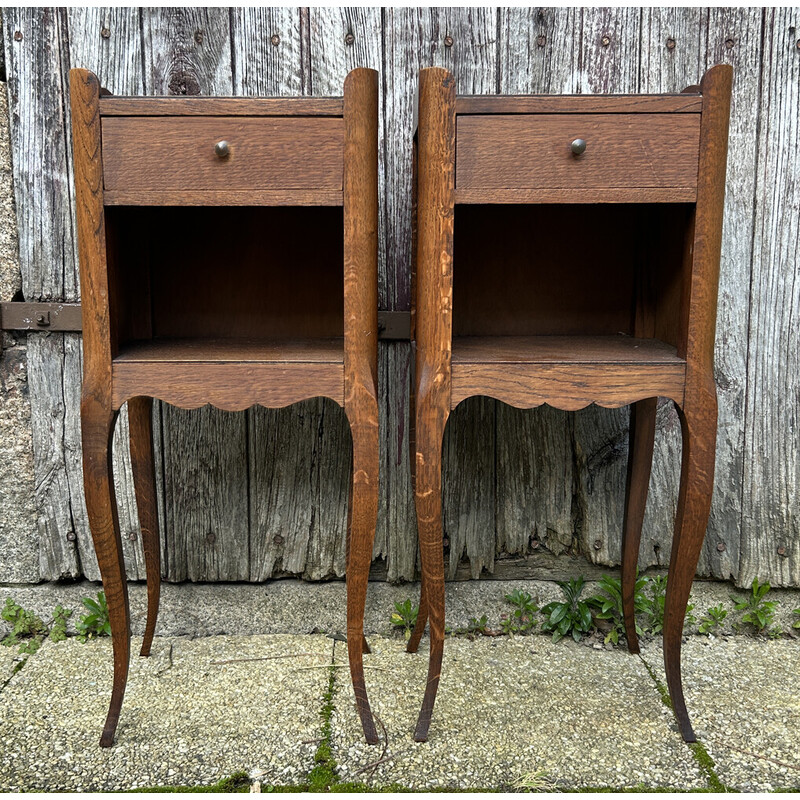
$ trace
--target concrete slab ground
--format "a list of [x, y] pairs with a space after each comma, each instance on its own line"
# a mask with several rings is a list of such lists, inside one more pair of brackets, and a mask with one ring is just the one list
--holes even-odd
[[[363, 741], [347, 672], [336, 673], [339, 683], [333, 719], [333, 752], [342, 780], [364, 781], [376, 787], [395, 782], [417, 790], [440, 788], [492, 788], [531, 785], [541, 788], [613, 787], [653, 786], [685, 789], [706, 787], [704, 774], [677, 733], [670, 729], [671, 714], [662, 702], [642, 661], [621, 651], [599, 651], [567, 641], [554, 644], [549, 637], [447, 639], [441, 683], [427, 743], [414, 743], [413, 734], [427, 674], [427, 646], [416, 655], [406, 654], [402, 641], [377, 638], [369, 640], [374, 653], [366, 658], [366, 681], [373, 708], [388, 733], [388, 746], [369, 746]], [[337, 661], [346, 661], [346, 648], [337, 646]]]
[[[697, 734], [716, 764], [715, 770], [723, 785], [742, 791], [770, 791], [800, 786], [800, 640], [770, 640], [741, 636], [712, 638], [696, 636], [688, 637], [683, 647], [683, 675], [686, 703]], [[643, 656], [664, 686], [665, 680], [659, 640], [643, 647]]]
[[[45, 643], [0, 693], [0, 791], [41, 790], [109, 791], [147, 786], [211, 784], [238, 771], [259, 771], [267, 783], [297, 784], [313, 765], [320, 728], [320, 707], [327, 688], [333, 641], [325, 636], [213, 637], [197, 640], [156, 638], [151, 659], [132, 657], [130, 677], [114, 747], [102, 750], [98, 744], [110, 694], [112, 663], [110, 641]], [[134, 640], [134, 653], [140, 643]]]
[[103, 751], [97, 746], [110, 695], [112, 654], [109, 640], [46, 642], [17, 672], [15, 649], [0, 647], [0, 651], [0, 790], [112, 790], [171, 785], [206, 786], [243, 770], [265, 785], [325, 788], [349, 780], [377, 790], [393, 784], [415, 789], [440, 788], [569, 790], [595, 788], [763, 790], [800, 787], [800, 706], [797, 689], [800, 641], [688, 636], [684, 665], [687, 702], [704, 750], [684, 745], [664, 699], [660, 638], [643, 644], [643, 659], [615, 649], [551, 641], [550, 636], [447, 638], [440, 691], [427, 743], [413, 743], [413, 731], [427, 675], [427, 636], [418, 655], [406, 654], [402, 637], [369, 636], [373, 652], [365, 657], [367, 685], [384, 740], [375, 747], [363, 743], [349, 679], [346, 644], [327, 635], [271, 635], [156, 638], [151, 659], [132, 658], [130, 680], [114, 747]]

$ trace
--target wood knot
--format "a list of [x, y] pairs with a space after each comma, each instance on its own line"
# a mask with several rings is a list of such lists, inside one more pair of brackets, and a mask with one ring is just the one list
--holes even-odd
[[194, 76], [186, 73], [180, 73], [172, 76], [169, 81], [168, 87], [170, 95], [200, 95], [200, 84]]

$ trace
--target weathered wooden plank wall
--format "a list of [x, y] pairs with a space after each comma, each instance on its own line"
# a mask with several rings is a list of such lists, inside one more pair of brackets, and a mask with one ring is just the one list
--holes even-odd
[[[800, 368], [796, 333], [800, 304], [800, 158], [800, 12], [796, 9], [521, 8], [419, 9], [6, 9], [4, 30], [23, 290], [26, 300], [77, 300], [79, 292], [73, 217], [67, 83], [70, 66], [88, 67], [115, 94], [338, 95], [348, 69], [368, 65], [382, 72], [380, 307], [405, 311], [409, 304], [411, 131], [417, 70], [431, 64], [453, 69], [460, 93], [679, 91], [715, 62], [732, 62], [735, 72], [717, 345], [720, 422], [714, 505], [699, 573], [746, 583], [756, 575], [777, 585], [800, 585]], [[169, 580], [259, 580], [288, 573], [316, 579], [343, 575], [350, 439], [342, 411], [319, 399], [281, 410], [254, 409], [235, 415], [210, 408], [189, 412], [155, 404], [163, 567]], [[619, 561], [628, 413], [591, 407], [573, 415], [546, 408], [524, 411], [477, 397], [456, 409], [446, 434], [445, 521], [450, 574], [457, 577], [586, 574]], [[79, 424], [80, 336], [34, 332], [28, 339], [39, 532], [39, 570], [30, 580], [97, 574], [82, 497]], [[382, 493], [375, 553], [379, 574], [395, 581], [414, 577], [417, 547], [408, 468], [409, 344], [381, 343]], [[640, 566], [667, 565], [676, 495], [680, 441], [676, 414], [666, 403], [659, 408], [656, 454]], [[144, 577], [123, 416], [116, 444], [117, 488], [130, 578]]]

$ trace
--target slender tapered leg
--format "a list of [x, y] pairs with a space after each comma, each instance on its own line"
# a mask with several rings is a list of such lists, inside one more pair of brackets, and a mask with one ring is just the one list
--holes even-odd
[[424, 570], [421, 577], [420, 594], [420, 599], [417, 618], [415, 624], [412, 634], [407, 644], [407, 652], [412, 653], [416, 653], [418, 649], [420, 641], [424, 633], [427, 624], [428, 616], [428, 606], [427, 602], [425, 574]]
[[377, 519], [379, 476], [379, 446], [376, 402], [374, 413], [360, 415], [363, 419], [351, 420], [351, 427], [353, 443], [353, 462], [351, 496], [349, 515], [349, 550], [347, 564], [347, 632], [349, 663], [357, 708], [366, 740], [371, 744], [378, 743], [378, 738], [366, 691], [363, 666], [363, 653], [367, 652], [363, 628], [367, 588]]
[[[416, 653], [421, 639], [427, 626], [428, 612], [427, 600], [425, 588], [425, 575], [424, 570], [421, 575], [420, 590], [420, 598], [417, 617], [412, 634], [407, 644], [407, 653]], [[412, 491], [415, 491], [416, 483], [416, 423], [415, 419], [416, 407], [414, 392], [412, 391], [409, 398], [409, 431], [410, 465], [412, 484]]]
[[101, 747], [108, 747], [112, 745], [126, 686], [130, 651], [130, 629], [128, 596], [112, 471], [112, 439], [117, 413], [103, 408], [96, 403], [83, 401], [81, 410], [84, 484], [88, 520], [93, 539], [109, 613], [114, 659], [113, 687], [109, 709], [100, 742]]
[[688, 600], [707, 526], [712, 496], [715, 458], [717, 407], [715, 393], [710, 393], [698, 398], [688, 398], [680, 414], [682, 431], [682, 470], [665, 605], [664, 630], [664, 658], [668, 688], [681, 733], [686, 742], [695, 742], [696, 738], [690, 722], [683, 694], [680, 659], [685, 615]]
[[[353, 502], [353, 482], [351, 478], [349, 487], [348, 508], [347, 534], [346, 539], [346, 565], [347, 575], [350, 571], [350, 554], [351, 536], [352, 524]], [[370, 654], [371, 650], [366, 640], [366, 636], [362, 634], [362, 654]]]
[[655, 397], [642, 400], [631, 405], [628, 464], [625, 509], [623, 526], [621, 578], [623, 611], [629, 653], [639, 653], [639, 645], [636, 631], [634, 599], [641, 535], [646, 505], [653, 455], [657, 401]]
[[145, 560], [148, 602], [145, 632], [140, 652], [140, 656], [149, 656], [159, 609], [161, 575], [159, 534], [156, 495], [152, 426], [152, 398], [139, 396], [128, 400], [131, 463]]
[[417, 440], [415, 496], [424, 588], [420, 603], [426, 603], [430, 627], [430, 647], [428, 677], [423, 701], [414, 736], [416, 741], [426, 741], [441, 674], [444, 638], [444, 575], [441, 478], [444, 425], [447, 415], [430, 414], [426, 420], [424, 411], [418, 416], [416, 434]]

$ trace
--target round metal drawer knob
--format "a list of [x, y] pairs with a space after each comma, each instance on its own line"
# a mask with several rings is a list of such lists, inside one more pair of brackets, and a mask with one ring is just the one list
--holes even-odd
[[584, 153], [586, 149], [586, 141], [579, 138], [574, 140], [571, 144], [571, 151], [573, 155], [580, 155]]
[[230, 146], [228, 142], [224, 140], [218, 142], [215, 146], [215, 152], [218, 157], [222, 159], [228, 157], [230, 154]]

